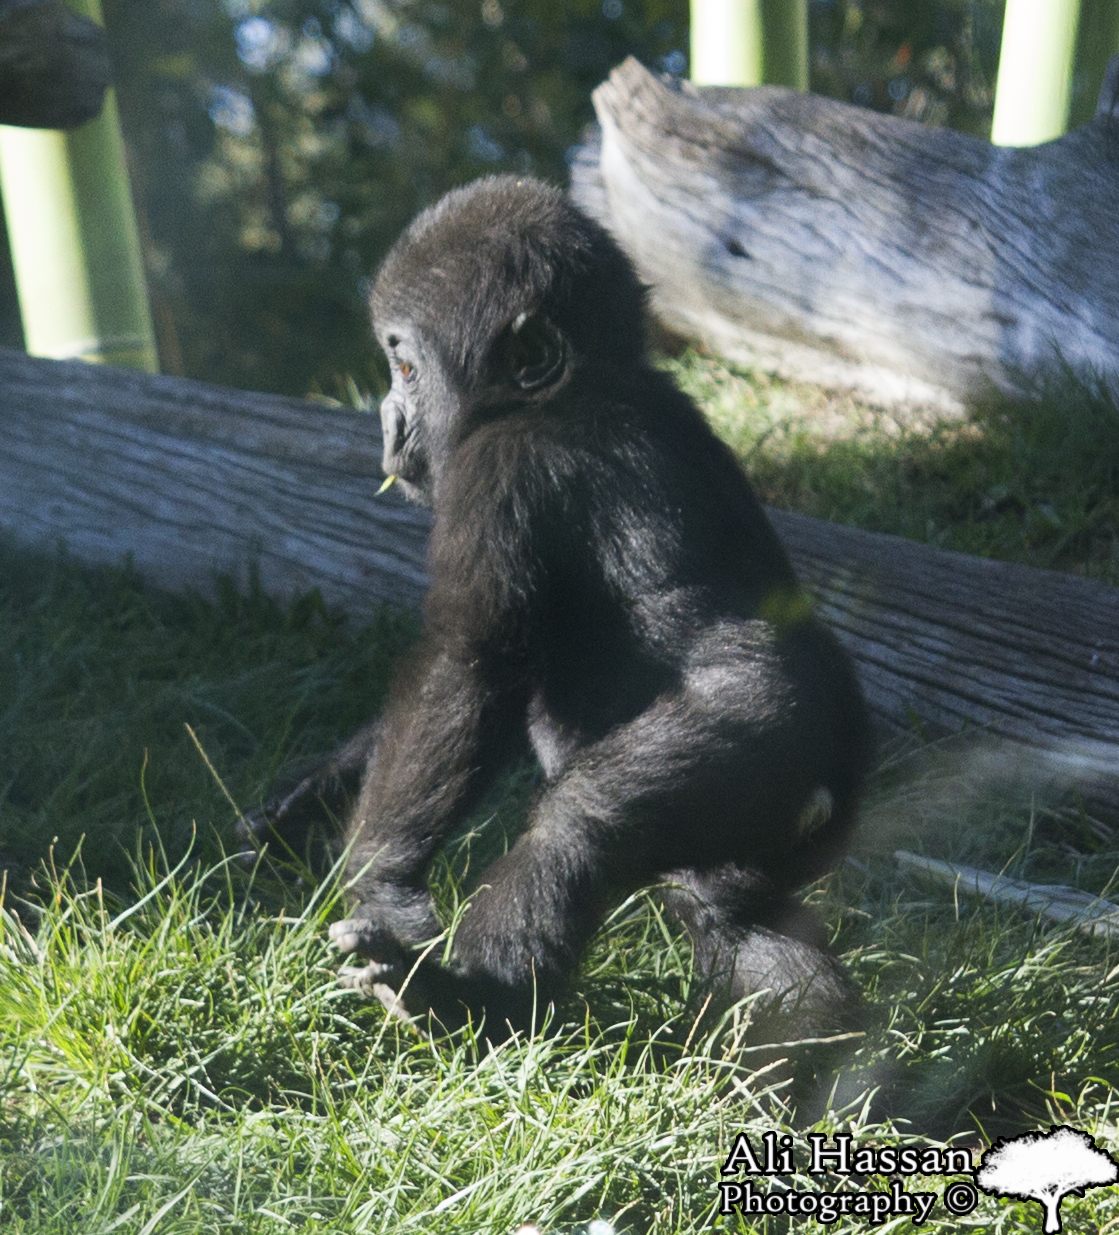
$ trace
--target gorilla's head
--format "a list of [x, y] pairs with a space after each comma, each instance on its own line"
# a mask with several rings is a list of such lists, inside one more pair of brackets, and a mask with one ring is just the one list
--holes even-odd
[[579, 368], [617, 365], [629, 369], [642, 362], [645, 292], [627, 258], [604, 229], [581, 213], [561, 191], [531, 178], [489, 177], [452, 192], [418, 216], [391, 249], [375, 281], [370, 303], [375, 333], [390, 362], [393, 386], [381, 404], [385, 474], [398, 478], [407, 495], [417, 500], [431, 501], [448, 452], [473, 415], [501, 414], [502, 409], [552, 398]]

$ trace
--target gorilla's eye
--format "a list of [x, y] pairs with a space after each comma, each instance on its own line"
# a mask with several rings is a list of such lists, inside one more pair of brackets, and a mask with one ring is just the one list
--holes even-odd
[[413, 375], [415, 370], [413, 365], [406, 361], [400, 361], [398, 367], [400, 373], [405, 380], [409, 380]]

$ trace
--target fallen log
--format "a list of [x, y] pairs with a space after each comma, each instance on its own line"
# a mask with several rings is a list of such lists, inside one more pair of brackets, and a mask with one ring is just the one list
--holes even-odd
[[1077, 786], [1093, 808], [1119, 817], [1119, 589], [1073, 576], [939, 549], [900, 538], [770, 509], [769, 514], [802, 579], [815, 596], [818, 610], [855, 660], [865, 694], [881, 727], [897, 733], [919, 724], [929, 736], [969, 731], [982, 740], [1030, 750], [1005, 759], [1009, 772], [1040, 787], [1049, 781]]
[[[379, 498], [381, 439], [377, 417], [320, 404], [100, 366], [35, 359], [0, 348], [0, 419], [5, 445], [0, 454], [0, 530], [28, 546], [50, 549], [62, 542], [78, 560], [119, 563], [127, 554], [151, 582], [166, 589], [212, 592], [219, 573], [230, 574], [242, 587], [254, 567], [268, 590], [282, 597], [317, 586], [326, 600], [364, 618], [384, 601], [414, 608], [422, 599], [428, 514], [389, 492]], [[902, 730], [920, 721], [933, 734], [966, 728], [1044, 753], [1049, 765], [1119, 815], [1119, 590], [1088, 580], [968, 556], [785, 512], [769, 512], [823, 615], [855, 659], [871, 708], [884, 728]]]
[[62, 542], [76, 559], [92, 563], [120, 563], [127, 555], [150, 582], [171, 592], [192, 588], [211, 595], [218, 575], [230, 575], [241, 588], [256, 569], [269, 590], [282, 597], [319, 587], [328, 602], [367, 615], [380, 602], [417, 607], [427, 584], [423, 564], [429, 518], [392, 492], [374, 499], [380, 480], [381, 435], [378, 417], [301, 400], [241, 391], [106, 366], [38, 359], [0, 348], [0, 418], [4, 441], [0, 454], [0, 527], [24, 544], [50, 548]]
[[1094, 120], [1057, 140], [1033, 148], [1005, 149], [948, 129], [932, 128], [782, 87], [702, 88], [658, 78], [629, 58], [593, 95], [600, 128], [585, 140], [572, 169], [572, 195], [615, 233], [652, 289], [652, 309], [668, 329], [733, 360], [824, 385], [853, 387], [880, 403], [921, 402], [955, 409], [996, 389], [1020, 394], [1067, 368], [1090, 381], [1102, 373], [1119, 388], [1119, 184], [1119, 56], [1110, 63]]

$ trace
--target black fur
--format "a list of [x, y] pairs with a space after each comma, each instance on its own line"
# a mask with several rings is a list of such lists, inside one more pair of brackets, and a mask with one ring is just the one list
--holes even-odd
[[[489, 1033], [527, 1024], [534, 1009], [557, 997], [607, 907], [635, 887], [667, 882], [666, 901], [694, 936], [699, 963], [736, 998], [761, 985], [773, 990], [769, 1008], [790, 1011], [769, 1033], [820, 1033], [842, 1022], [850, 989], [793, 892], [834, 865], [849, 834], [869, 750], [864, 705], [847, 659], [812, 614], [777, 538], [733, 456], [668, 377], [647, 365], [642, 346], [644, 291], [619, 247], [560, 192], [535, 181], [502, 177], [456, 190], [419, 216], [388, 255], [371, 296], [375, 330], [393, 368], [393, 388], [382, 404], [385, 472], [434, 508], [425, 637], [395, 679], [350, 824], [357, 908], [331, 931], [338, 945], [370, 962], [343, 972], [401, 1013], [433, 1013], [448, 1025], [485, 1011]], [[450, 965], [425, 960], [401, 989], [421, 943], [440, 932], [425, 883], [431, 857], [506, 765], [531, 748], [548, 781], [521, 837], [484, 875], [455, 937]]]

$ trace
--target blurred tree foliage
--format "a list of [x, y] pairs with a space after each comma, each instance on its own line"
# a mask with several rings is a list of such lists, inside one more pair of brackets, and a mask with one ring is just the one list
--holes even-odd
[[491, 171], [522, 171], [562, 179], [565, 152], [591, 114], [588, 95], [614, 64], [632, 51], [648, 62], [683, 69], [686, 4], [680, 0], [450, 0], [103, 0], [118, 67], [121, 101], [147, 226], [152, 294], [164, 368], [239, 386], [304, 393], [312, 383], [333, 394], [344, 374], [369, 387], [377, 382], [361, 301], [362, 279], [415, 211], [452, 186]]
[[1001, 0], [863, 0], [812, 0], [811, 88], [818, 93], [933, 125], [946, 125], [987, 139], [990, 133], [1004, 6]]
[[[362, 302], [363, 282], [409, 217], [448, 188], [491, 171], [529, 172], [563, 183], [567, 153], [593, 115], [589, 93], [629, 53], [669, 74], [686, 74], [688, 0], [103, 0], [144, 243], [163, 370], [264, 391], [339, 393], [346, 377], [376, 390], [380, 363], [369, 341]], [[1001, 28], [1002, 0], [811, 0], [812, 88], [820, 93], [981, 135], [988, 131]], [[0, 294], [0, 332], [7, 321]]]

